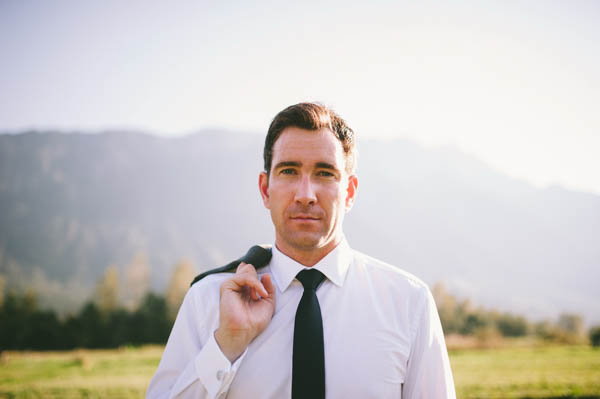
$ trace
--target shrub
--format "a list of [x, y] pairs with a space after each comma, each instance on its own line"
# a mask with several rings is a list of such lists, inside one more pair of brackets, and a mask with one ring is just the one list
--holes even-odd
[[595, 326], [590, 329], [589, 334], [590, 342], [593, 347], [600, 347], [600, 326]]
[[512, 337], [517, 337], [526, 335], [528, 331], [528, 324], [525, 318], [521, 316], [518, 316], [506, 313], [498, 317], [496, 324], [497, 328], [503, 336]]

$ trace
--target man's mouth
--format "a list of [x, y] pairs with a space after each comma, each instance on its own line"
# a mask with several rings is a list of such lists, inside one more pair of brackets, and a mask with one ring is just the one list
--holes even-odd
[[291, 217], [292, 220], [303, 221], [315, 221], [320, 220], [320, 218], [316, 216], [308, 215], [295, 215]]

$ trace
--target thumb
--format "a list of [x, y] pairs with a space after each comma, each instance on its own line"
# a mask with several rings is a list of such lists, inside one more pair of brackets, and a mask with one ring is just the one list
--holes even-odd
[[274, 298], [275, 294], [276, 291], [275, 286], [270, 275], [266, 274], [262, 276], [261, 281], [266, 290], [269, 295], [269, 298]]

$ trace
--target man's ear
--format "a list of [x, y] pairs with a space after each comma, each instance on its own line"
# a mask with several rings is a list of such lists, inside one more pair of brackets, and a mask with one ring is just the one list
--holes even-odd
[[264, 206], [268, 209], [270, 209], [270, 205], [268, 189], [268, 176], [266, 172], [261, 172], [259, 175], [259, 189], [263, 202]]
[[346, 212], [348, 212], [352, 207], [354, 203], [356, 196], [358, 188], [358, 177], [355, 175], [350, 175], [348, 178], [346, 198], [345, 204]]

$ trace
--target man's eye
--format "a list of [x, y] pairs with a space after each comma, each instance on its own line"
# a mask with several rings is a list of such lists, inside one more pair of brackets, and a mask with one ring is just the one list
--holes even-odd
[[324, 171], [320, 171], [316, 174], [319, 176], [328, 177], [333, 177], [334, 175], [334, 174], [328, 171], [322, 170]]
[[295, 170], [290, 168], [286, 168], [288, 169], [282, 169], [280, 172], [280, 174], [284, 174], [289, 175], [295, 174]]

